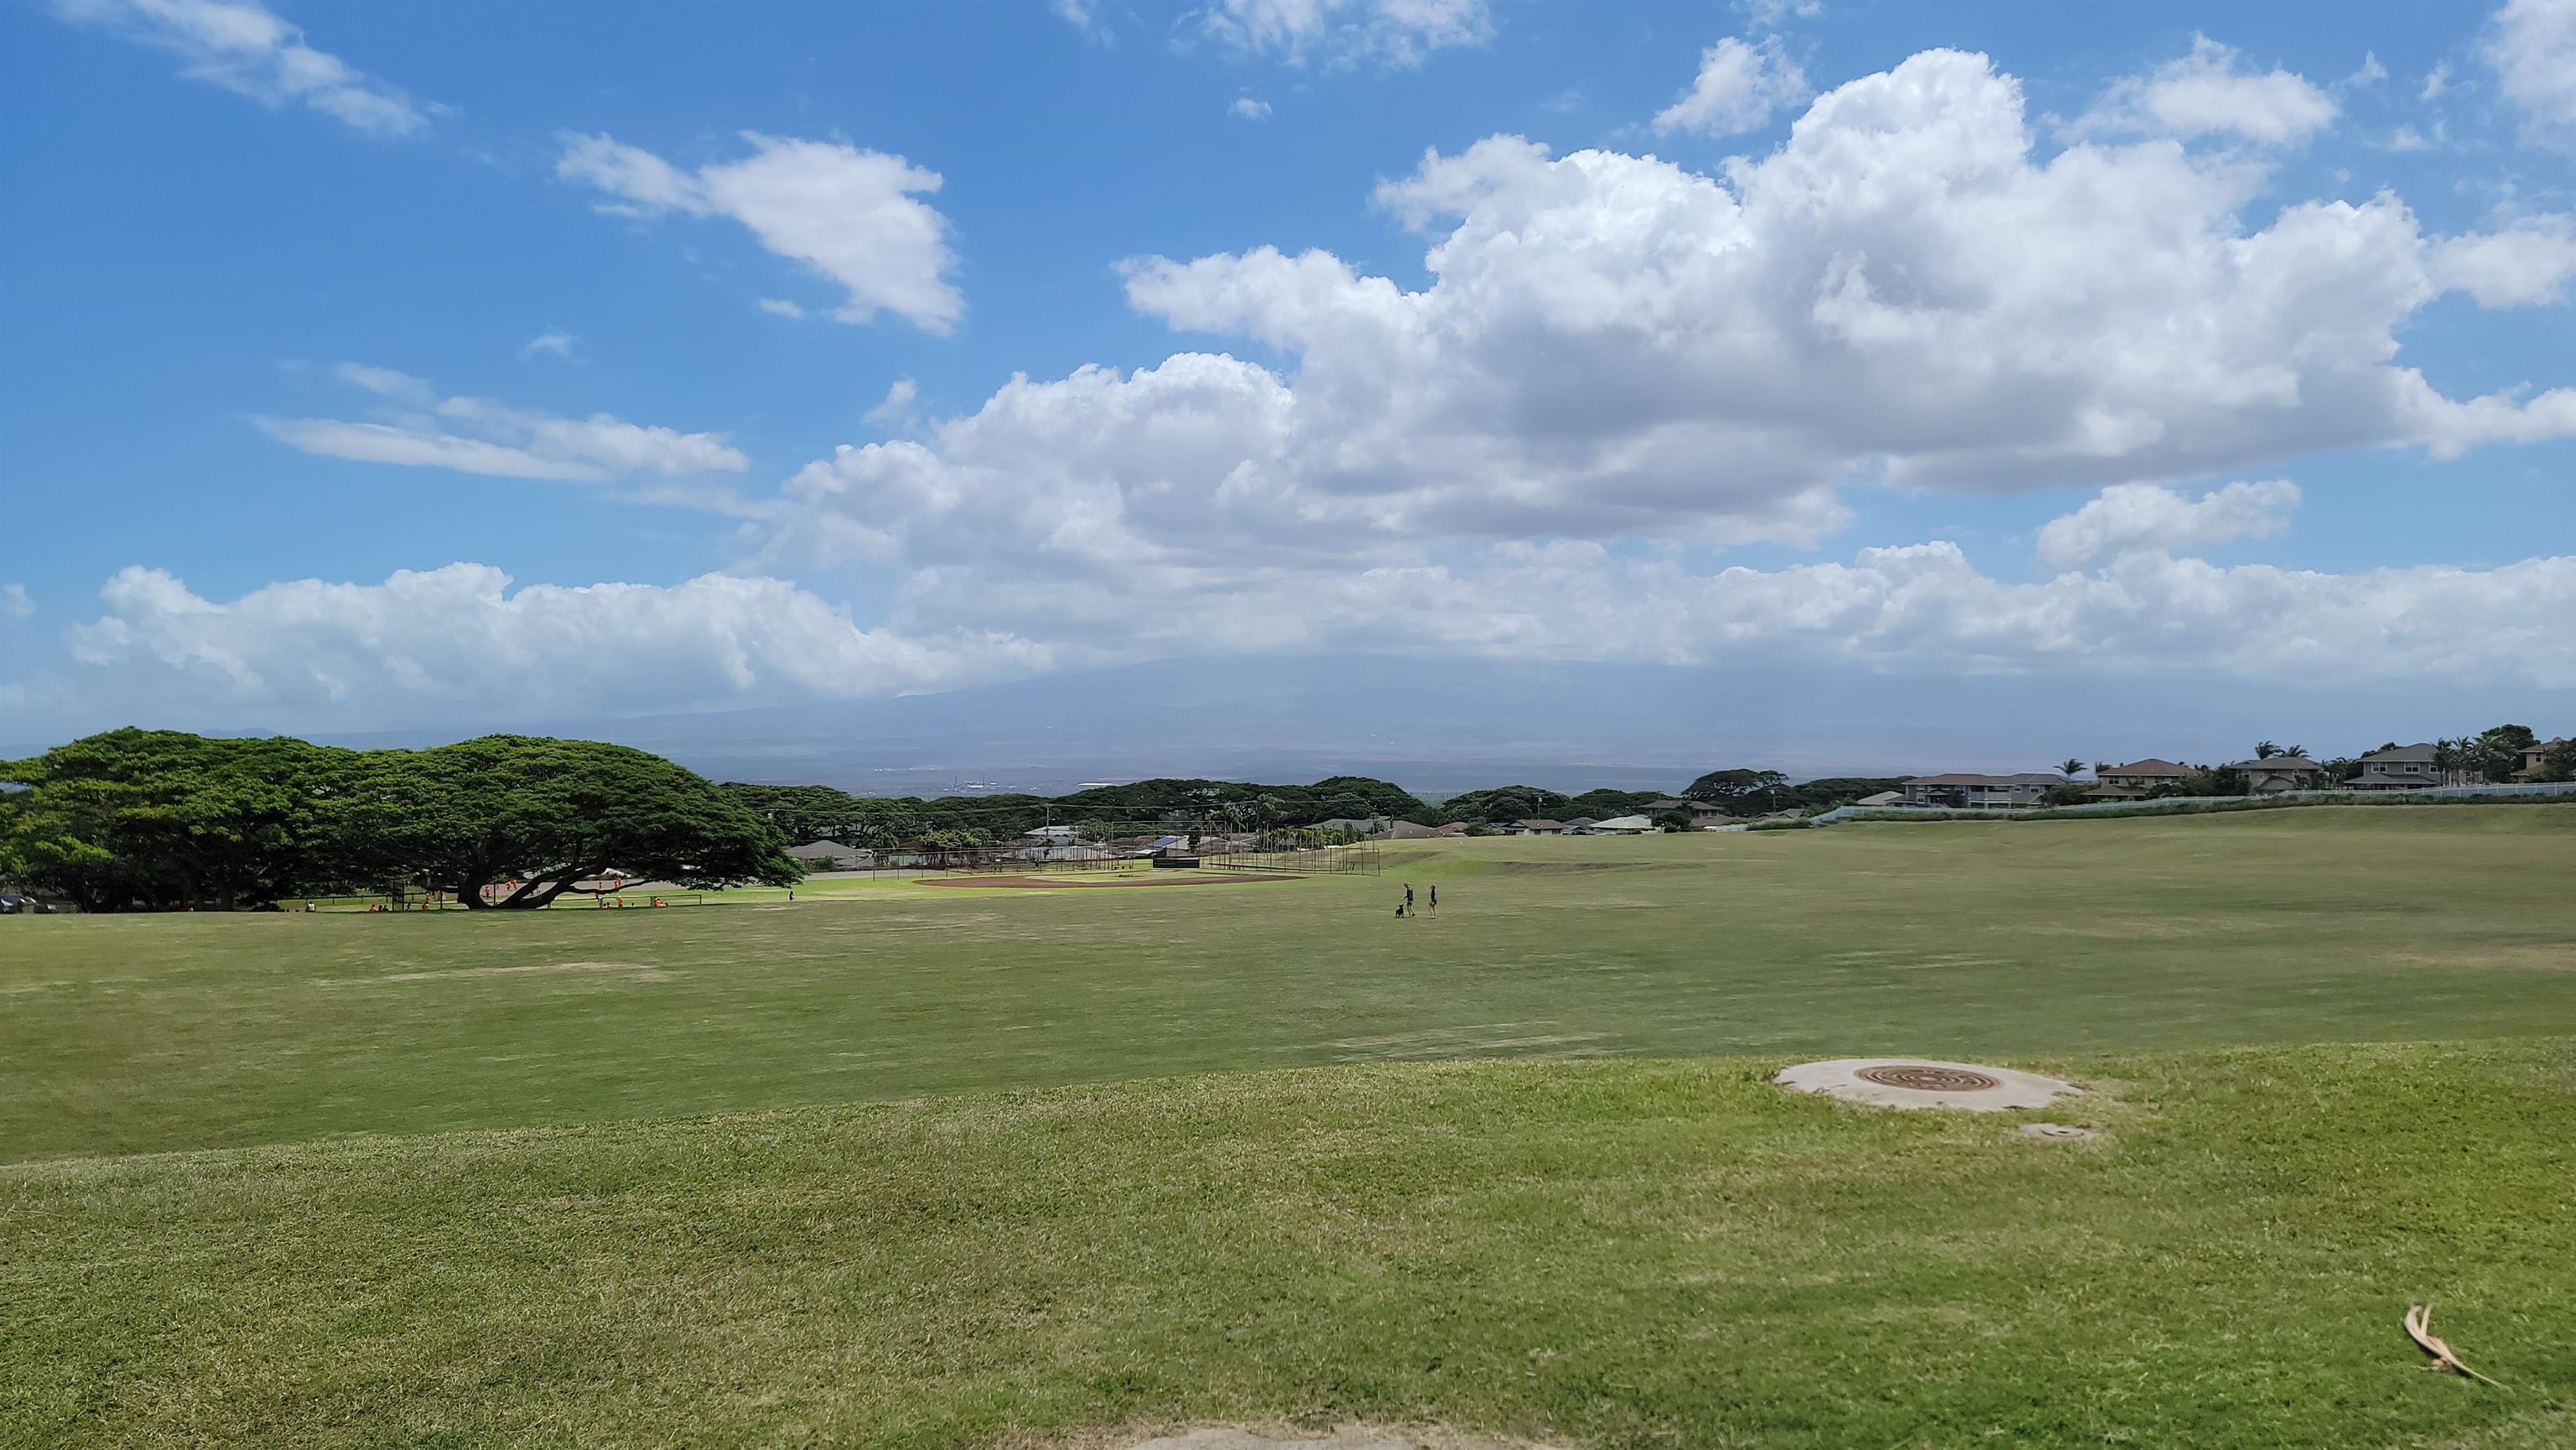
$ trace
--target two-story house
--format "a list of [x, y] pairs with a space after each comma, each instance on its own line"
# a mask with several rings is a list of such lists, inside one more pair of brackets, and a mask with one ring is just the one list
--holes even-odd
[[2516, 780], [2533, 780], [2543, 772], [2545, 759], [2549, 753], [2565, 743], [2562, 738], [2543, 741], [2536, 741], [2521, 750], [2519, 768], [2513, 773]]
[[1975, 810], [2004, 809], [2028, 809], [2039, 805], [2046, 789], [2061, 783], [2061, 777], [2051, 773], [2024, 773], [2005, 775], [1949, 773], [1912, 778], [1901, 784], [1906, 805]]
[[2096, 770], [2096, 785], [2085, 793], [2089, 799], [2102, 800], [2146, 798], [2156, 787], [2179, 782], [2193, 773], [2190, 767], [2179, 763], [2153, 757]]
[[1652, 819], [1668, 812], [1679, 811], [1689, 816], [1694, 827], [1703, 827], [1728, 821], [1733, 815], [1722, 807], [1709, 802], [1676, 797], [1660, 797], [1637, 807], [1636, 812]]
[[2430, 743], [2397, 746], [2369, 753], [2360, 758], [2361, 774], [2349, 784], [2359, 790], [2421, 789], [2444, 784], [2436, 765], [2436, 746]]
[[2277, 755], [2233, 762], [2223, 768], [2243, 775], [2249, 795], [2267, 795], [2285, 792], [2328, 788], [2333, 782], [2324, 766], [2304, 756]]

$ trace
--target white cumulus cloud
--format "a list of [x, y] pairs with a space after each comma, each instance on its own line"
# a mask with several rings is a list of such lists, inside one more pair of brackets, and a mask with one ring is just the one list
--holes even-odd
[[864, 421], [880, 427], [898, 427], [908, 424], [915, 415], [918, 389], [914, 380], [906, 376], [891, 384], [884, 398], [862, 415]]
[[1983, 574], [1954, 543], [1860, 549], [1848, 562], [1706, 571], [1579, 542], [1501, 544], [1460, 557], [1315, 574], [1288, 568], [1196, 592], [1158, 587], [1140, 610], [1121, 579], [981, 590], [969, 624], [941, 624], [914, 598], [887, 625], [863, 626], [810, 591], [776, 577], [710, 574], [675, 585], [513, 586], [502, 571], [470, 563], [395, 574], [379, 584], [294, 580], [215, 600], [159, 569], [127, 568], [106, 584], [102, 614], [69, 630], [70, 694], [87, 711], [161, 712], [184, 697], [191, 718], [307, 729], [628, 713], [889, 695], [1168, 655], [1416, 651], [1494, 659], [1696, 664], [1793, 659], [1814, 671], [1878, 674], [2155, 672], [2267, 682], [2385, 680], [2520, 682], [2546, 689], [2576, 688], [2576, 636], [2554, 624], [2576, 610], [2576, 556], [2537, 558], [2493, 569], [2422, 567], [2330, 574], [2133, 551], [2096, 570], [2013, 584]]
[[[1819, 97], [1776, 151], [1707, 176], [1650, 158], [1490, 138], [1381, 187], [1379, 203], [1428, 236], [1428, 284], [1412, 290], [1320, 251], [1138, 259], [1125, 268], [1131, 304], [1184, 330], [1255, 343], [1276, 363], [1192, 350], [1134, 370], [1090, 366], [1053, 381], [1016, 377], [973, 411], [815, 461], [790, 480], [757, 559], [769, 569], [874, 563], [900, 575], [895, 626], [908, 632], [983, 628], [1095, 650], [1323, 649], [1404, 640], [1568, 657], [1703, 658], [1766, 628], [1707, 601], [1785, 597], [1799, 619], [1901, 564], [2035, 628], [2079, 600], [2104, 623], [2069, 640], [2213, 659], [2119, 612], [2120, 591], [2153, 582], [2183, 600], [2203, 584], [2355, 615], [2362, 596], [2337, 577], [2208, 569], [2172, 552], [2274, 531], [2297, 498], [2288, 483], [2243, 482], [2193, 498], [2161, 481], [2233, 473], [2324, 448], [2418, 447], [2443, 458], [2482, 444], [2576, 436], [2576, 387], [2449, 399], [2401, 361], [2400, 330], [2455, 279], [2402, 201], [2297, 202], [2250, 221], [2244, 213], [2269, 180], [2260, 164], [2162, 141], [2037, 154], [2017, 86], [1978, 56], [1933, 51]], [[1769, 539], [1814, 545], [1850, 522], [1838, 491], [1861, 477], [1945, 492], [2008, 492], [2080, 484], [2114, 490], [2053, 531], [2048, 549], [2064, 561], [2111, 559], [2101, 575], [2033, 594], [1903, 552], [1838, 571], [1695, 575], [1671, 560], [1673, 546]], [[1601, 612], [1560, 628], [1530, 615], [1553, 589], [1600, 597]], [[1967, 659], [1996, 617], [1981, 611], [1924, 648]], [[2486, 590], [2485, 576], [2431, 572], [2425, 589]], [[1851, 637], [1896, 639], [1911, 611]], [[2500, 579], [2562, 579], [2559, 562]], [[2033, 659], [2034, 635], [1993, 658]], [[2321, 623], [2320, 660], [2346, 647]]]
[[181, 58], [182, 74], [245, 95], [274, 108], [298, 103], [369, 134], [403, 137], [418, 134], [430, 126], [430, 111], [397, 88], [305, 43], [304, 32], [253, 0], [53, 0], [54, 11], [72, 22], [108, 29]]
[[912, 640], [853, 624], [846, 612], [781, 579], [709, 574], [671, 586], [618, 583], [520, 586], [498, 569], [463, 562], [428, 571], [399, 571], [377, 585], [303, 580], [269, 585], [230, 600], [204, 598], [166, 571], [137, 567], [118, 572], [102, 590], [105, 613], [70, 630], [66, 641], [87, 693], [112, 701], [166, 699], [184, 687], [200, 718], [283, 724], [327, 720], [341, 726], [642, 711], [826, 697], [892, 694], [1044, 668], [1051, 657], [1025, 642], [977, 635]]
[[1654, 117], [1655, 130], [1667, 133], [1678, 130], [1719, 137], [1760, 129], [1781, 109], [1805, 101], [1812, 93], [1800, 68], [1788, 56], [1776, 35], [1757, 45], [1730, 36], [1704, 51], [1693, 86], [1679, 99]]
[[1238, 118], [1250, 120], [1263, 120], [1271, 117], [1272, 109], [1269, 103], [1248, 96], [1238, 98], [1229, 106], [1229, 113]]
[[2497, 308], [2555, 303], [2565, 297], [2569, 280], [2576, 277], [2576, 219], [2562, 213], [2523, 217], [2491, 233], [2462, 235], [2440, 241], [2433, 251], [2436, 274], [2450, 287], [2469, 292], [2482, 307]]
[[941, 189], [942, 177], [896, 156], [842, 144], [743, 133], [755, 150], [746, 158], [683, 172], [652, 153], [601, 135], [564, 134], [555, 171], [562, 179], [594, 188], [616, 199], [603, 208], [641, 216], [674, 211], [698, 217], [728, 216], [750, 230], [766, 250], [803, 263], [846, 289], [849, 301], [832, 314], [843, 322], [863, 323], [888, 310], [933, 333], [948, 333], [963, 314], [963, 299], [945, 277], [955, 264], [946, 217], [918, 197]]
[[641, 473], [675, 476], [712, 472], [743, 472], [749, 461], [720, 434], [634, 424], [604, 413], [581, 419], [555, 417], [469, 397], [440, 398], [425, 381], [388, 369], [345, 363], [334, 370], [342, 380], [385, 398], [390, 406], [384, 417], [367, 420], [262, 417], [253, 421], [272, 437], [306, 453], [370, 462], [435, 467], [476, 474], [514, 478], [599, 481]]
[[2399, 198], [2294, 203], [2253, 221], [2244, 214], [2267, 174], [2242, 159], [2159, 143], [2035, 153], [2018, 86], [1976, 55], [1931, 51], [1820, 96], [1777, 151], [1707, 176], [1652, 158], [1589, 150], [1559, 158], [1519, 137], [1492, 137], [1381, 187], [1379, 202], [1429, 236], [1429, 285], [1412, 291], [1323, 253], [1250, 252], [1129, 264], [1130, 302], [1184, 330], [1253, 340], [1287, 359], [1282, 375], [1225, 360], [1259, 382], [1228, 392], [1263, 441], [1222, 497], [1278, 499], [1319, 517], [1474, 535], [1664, 536], [1722, 522], [1807, 536], [1837, 484], [1876, 471], [1910, 485], [1986, 492], [2237, 472], [2315, 448], [2416, 444], [2439, 452], [2565, 433], [2576, 390], [2450, 400], [2399, 361], [2401, 327], [2442, 290], [2416, 219]]
[[2192, 52], [2147, 74], [2118, 80], [2069, 130], [2074, 135], [2135, 134], [2190, 138], [2223, 134], [2266, 145], [2280, 145], [2302, 140], [2333, 123], [2340, 111], [2331, 97], [2302, 77], [2281, 68], [2261, 73], [2244, 68], [2240, 53], [2203, 35], [2195, 35]]
[[2524, 115], [2528, 137], [2565, 146], [2576, 145], [2576, 0], [2509, 0], [2497, 14], [2480, 53], [2496, 73], [2501, 91]]
[[1370, 61], [1400, 68], [1416, 65], [1434, 50], [1484, 44], [1493, 37], [1492, 18], [1486, 0], [1214, 0], [1192, 15], [1196, 30], [1221, 44], [1247, 53], [1276, 55], [1294, 65], [1317, 59], [1336, 64]]
[[[139, 699], [183, 689], [279, 718], [411, 719], [439, 711], [640, 710], [927, 689], [1020, 673], [1195, 653], [1434, 651], [1499, 658], [1706, 663], [1770, 652], [1879, 672], [2161, 670], [2250, 678], [2471, 679], [2576, 688], [2576, 557], [2337, 574], [2207, 562], [2190, 551], [2278, 532], [2299, 501], [2270, 465], [2318, 450], [2410, 446], [2445, 458], [2480, 445], [2576, 437], [2576, 389], [2562, 376], [2464, 399], [2440, 394], [2405, 356], [2409, 321], [2446, 290], [2502, 306], [2547, 300], [2566, 284], [2564, 219], [2527, 216], [2463, 238], [2427, 235], [2402, 199], [2270, 202], [2269, 151], [2185, 146], [2174, 134], [2040, 151], [2017, 83], [1979, 56], [1935, 50], [1817, 97], [1777, 147], [1704, 174], [1649, 157], [1491, 137], [1383, 184], [1374, 200], [1424, 239], [1423, 282], [1406, 284], [1321, 251], [1133, 259], [1123, 273], [1135, 309], [1207, 340], [1149, 365], [1013, 378], [963, 414], [925, 417], [907, 378], [868, 414], [906, 436], [841, 448], [802, 467], [742, 532], [741, 571], [671, 585], [525, 586], [471, 564], [362, 584], [303, 581], [212, 600], [149, 568], [122, 573], [71, 644], [90, 698]], [[742, 470], [724, 435], [555, 418], [454, 397], [391, 369], [340, 370], [379, 401], [362, 418], [263, 424], [316, 451], [539, 478]], [[1691, 550], [1752, 539], [1817, 545], [1851, 522], [1840, 496], [1854, 480], [1951, 493], [2101, 490], [2038, 537], [2054, 578], [2007, 583], [1937, 538], [1770, 570], [1714, 566]], [[595, 137], [573, 170], [624, 205], [713, 215], [707, 174]], [[860, 563], [894, 578], [885, 618], [861, 625], [800, 584]], [[2174, 479], [2250, 480], [2184, 492]]]
[[1825, 11], [1821, 0], [1739, 0], [1737, 8], [1746, 15], [1748, 25], [1756, 30], [1778, 28], [1793, 19], [1813, 19]]
[[2073, 513], [2048, 522], [2037, 535], [2039, 557], [2056, 568], [2071, 568], [2105, 557], [2143, 551], [2171, 552], [2245, 539], [2273, 537], [2282, 532], [2301, 498], [2298, 488], [2287, 480], [2235, 482], [2194, 499], [2179, 490], [2150, 484], [2113, 485]]

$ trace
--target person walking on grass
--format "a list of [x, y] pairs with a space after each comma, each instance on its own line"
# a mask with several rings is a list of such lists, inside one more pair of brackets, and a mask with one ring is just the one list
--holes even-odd
[[1429, 886], [1427, 901], [1429, 913], [1436, 918], [1438, 902], [1436, 883]]
[[1406, 883], [1403, 887], [1404, 904], [1409, 910], [1414, 906], [1415, 894], [1410, 884]]

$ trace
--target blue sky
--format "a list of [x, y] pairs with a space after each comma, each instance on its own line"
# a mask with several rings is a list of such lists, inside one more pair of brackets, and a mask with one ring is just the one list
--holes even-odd
[[1828, 4], [1571, 6], [1467, 0], [1226, 0], [1217, 4], [435, 6], [68, 0], [0, 7], [1, 735], [22, 741], [123, 722], [324, 732], [862, 698], [1198, 655], [1384, 653], [1715, 668], [1785, 659], [1834, 680], [1969, 672], [2170, 677], [2179, 703], [2345, 679], [2469, 692], [2541, 719], [2575, 713], [2576, 353], [2576, 2], [2299, 7]]

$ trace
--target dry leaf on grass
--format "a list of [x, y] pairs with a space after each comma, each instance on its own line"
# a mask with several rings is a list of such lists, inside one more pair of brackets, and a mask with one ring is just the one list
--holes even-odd
[[2506, 1388], [2496, 1381], [2462, 1363], [2443, 1340], [2433, 1335], [2430, 1330], [2430, 1311], [2428, 1305], [2412, 1305], [2404, 1317], [2404, 1325], [2410, 1336], [2428, 1353], [2434, 1357], [2432, 1368], [2453, 1370], [2463, 1375], [2500, 1389]]

